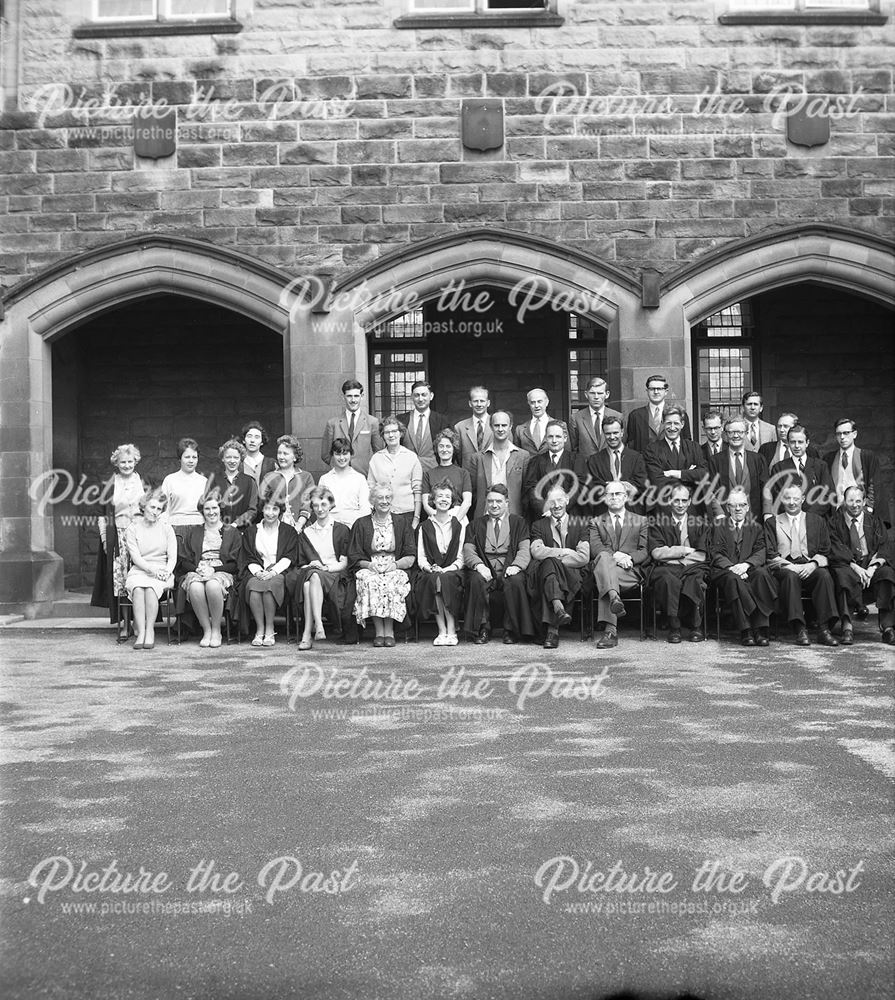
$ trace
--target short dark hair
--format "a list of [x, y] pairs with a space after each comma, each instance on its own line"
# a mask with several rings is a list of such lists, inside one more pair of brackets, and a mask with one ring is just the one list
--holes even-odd
[[360, 390], [362, 394], [364, 391], [363, 385], [356, 379], [348, 379], [341, 385], [341, 391], [343, 395], [350, 390]]
[[456, 506], [460, 503], [461, 499], [453, 483], [447, 477], [430, 486], [429, 493], [430, 498], [434, 499], [435, 492], [446, 490], [450, 491], [452, 499], [452, 507]]
[[496, 483], [487, 488], [486, 496], [492, 493], [497, 493], [507, 499], [509, 498], [508, 490], [507, 486], [501, 483]]
[[244, 439], [249, 430], [256, 429], [261, 433], [262, 439], [262, 446], [266, 445], [269, 440], [269, 436], [263, 425], [258, 420], [251, 420], [242, 427], [239, 435]]
[[261, 498], [261, 508], [263, 512], [263, 506], [276, 505], [279, 510], [281, 516], [286, 509], [286, 501], [285, 497], [281, 496], [280, 491], [273, 488], [266, 491]]
[[797, 423], [791, 427], [787, 433], [787, 439], [794, 433], [800, 433], [804, 435], [806, 439], [806, 441], [810, 440], [808, 432], [805, 426]]
[[755, 390], [751, 390], [744, 393], [741, 398], [741, 405], [744, 406], [747, 400], [754, 396], [757, 397], [763, 404], [763, 399], [761, 395], [762, 394]]
[[550, 419], [547, 423], [545, 427], [545, 435], [547, 430], [552, 426], [557, 426], [562, 430], [564, 435], [566, 434], [566, 427], [562, 421], [558, 419]]
[[186, 450], [191, 449], [199, 453], [199, 448], [198, 443], [195, 439], [188, 437], [182, 437], [177, 444], [177, 449], [178, 457], [181, 457]]
[[648, 389], [651, 382], [656, 381], [661, 381], [664, 388], [668, 389], [669, 387], [666, 377], [663, 375], [650, 375], [646, 380], [645, 385], [647, 389]]
[[717, 418], [721, 421], [723, 426], [724, 420], [724, 416], [720, 410], [713, 408], [705, 412], [702, 417], [702, 423], [704, 427], [706, 419], [712, 419]]
[[411, 389], [412, 394], [417, 388], [422, 386], [427, 388], [431, 392], [433, 392], [431, 384], [426, 380], [417, 380], [412, 384]]
[[617, 422], [624, 431], [624, 420], [621, 416], [614, 414], [605, 414], [601, 422], [601, 426], [603, 430]]
[[335, 454], [345, 454], [354, 455], [354, 450], [349, 439], [342, 437], [337, 437], [332, 442], [329, 454], [330, 461]]
[[858, 430], [858, 425], [854, 419], [846, 416], [847, 417], [839, 417], [834, 424], [834, 432], [838, 430], [841, 425], [845, 423], [850, 423], [852, 427], [852, 431], [855, 432]]

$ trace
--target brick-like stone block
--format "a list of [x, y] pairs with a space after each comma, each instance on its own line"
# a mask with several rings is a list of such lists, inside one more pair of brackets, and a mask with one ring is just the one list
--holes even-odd
[[566, 220], [613, 219], [617, 218], [619, 213], [619, 204], [612, 201], [585, 201], [581, 202], [564, 202], [561, 206], [561, 219]]
[[414, 134], [415, 123], [406, 119], [400, 120], [362, 120], [358, 122], [358, 136], [362, 140], [392, 139], [390, 140], [412, 138]]
[[279, 146], [279, 161], [281, 165], [304, 164], [335, 164], [336, 150], [336, 142], [300, 142], [293, 145]]
[[302, 120], [299, 125], [299, 136], [303, 141], [314, 142], [332, 140], [350, 140], [358, 138], [358, 121], [353, 119], [329, 119], [324, 121]]
[[194, 81], [162, 81], [156, 80], [151, 83], [152, 102], [155, 106], [165, 106], [188, 105], [194, 103], [196, 96]]
[[102, 192], [96, 195], [96, 207], [98, 212], [121, 212], [158, 210], [160, 194], [153, 192], [131, 192], [109, 193]]
[[308, 169], [308, 184], [315, 186], [338, 186], [351, 184], [351, 172], [348, 166], [311, 165]]
[[378, 206], [345, 206], [339, 207], [333, 206], [331, 210], [327, 207], [326, 211], [333, 210], [339, 214], [338, 221], [345, 225], [377, 223], [381, 222], [383, 209]]
[[241, 143], [239, 144], [227, 144], [222, 147], [222, 167], [277, 165], [278, 145], [271, 143]]
[[412, 78], [408, 75], [368, 75], [360, 74], [355, 79], [356, 96], [358, 100], [388, 98], [409, 98], [413, 96], [412, 89]]
[[442, 163], [460, 160], [460, 144], [459, 139], [435, 139], [431, 140], [416, 139], [397, 142], [397, 156], [398, 162], [405, 163], [417, 162], [428, 163]]
[[528, 138], [508, 138], [505, 143], [507, 157], [516, 160], [543, 160], [546, 155], [546, 146], [544, 138], [526, 137]]
[[628, 162], [625, 167], [625, 176], [632, 179], [671, 180], [677, 178], [680, 172], [680, 164], [676, 161], [666, 161], [641, 160]]
[[[11, 174], [7, 175], [0, 175], [0, 189], [8, 195], [32, 195], [49, 194], [53, 191], [54, 178], [49, 175], [19, 174]], [[59, 180], [58, 175], [54, 180]]]
[[373, 163], [391, 163], [395, 161], [395, 142], [379, 140], [377, 141], [344, 141], [336, 144], [336, 162], [340, 164]]
[[463, 204], [448, 204], [444, 206], [444, 222], [451, 222], [478, 225], [485, 223], [500, 222], [506, 221], [506, 205], [500, 203], [483, 205]]
[[569, 181], [568, 169], [568, 163], [563, 163], [530, 161], [519, 163], [519, 180], [523, 182], [548, 183], [565, 183]]

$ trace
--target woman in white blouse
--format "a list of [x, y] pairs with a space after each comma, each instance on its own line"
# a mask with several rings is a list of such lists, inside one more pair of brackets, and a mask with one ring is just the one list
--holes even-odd
[[369, 500], [369, 486], [366, 478], [350, 466], [354, 450], [347, 438], [335, 438], [332, 444], [330, 453], [331, 471], [321, 476], [319, 484], [331, 491], [334, 498], [334, 506], [332, 510], [332, 518], [350, 528], [358, 518], [370, 514], [372, 509]]
[[185, 437], [178, 441], [177, 450], [180, 461], [180, 468], [177, 472], [167, 475], [162, 482], [162, 489], [167, 499], [167, 521], [173, 527], [188, 525], [199, 525], [204, 522], [198, 507], [199, 501], [205, 493], [208, 482], [207, 477], [196, 472], [199, 456], [198, 442], [191, 438]]
[[420, 523], [421, 508], [422, 467], [418, 456], [412, 451], [400, 444], [406, 428], [395, 416], [388, 416], [382, 421], [380, 432], [386, 446], [372, 456], [367, 477], [371, 489], [380, 484], [389, 484], [393, 494], [391, 508], [392, 514], [408, 521], [414, 532]]
[[463, 546], [465, 529], [451, 511], [460, 503], [460, 498], [451, 482], [445, 479], [431, 487], [431, 500], [434, 506], [434, 515], [423, 522], [419, 533], [417, 562], [420, 570], [415, 581], [415, 594], [419, 619], [424, 621], [434, 616], [439, 630], [433, 644], [439, 646], [457, 646], [456, 620], [463, 603]]

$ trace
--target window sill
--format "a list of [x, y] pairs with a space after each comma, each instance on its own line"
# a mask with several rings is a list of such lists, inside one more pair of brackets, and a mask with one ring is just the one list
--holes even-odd
[[178, 22], [168, 21], [148, 21], [144, 22], [130, 21], [101, 23], [97, 22], [85, 23], [74, 28], [72, 33], [74, 38], [142, 37], [147, 36], [239, 33], [244, 25], [231, 19], [213, 20], [204, 20]]
[[558, 27], [564, 25], [564, 18], [552, 12], [538, 12], [533, 13], [501, 14], [422, 14], [401, 16], [393, 21], [393, 26], [398, 29], [437, 28], [499, 28]]
[[885, 24], [888, 19], [886, 15], [877, 12], [865, 11], [831, 11], [793, 12], [772, 13], [760, 12], [742, 12], [719, 15], [719, 23], [726, 25], [805, 25], [818, 26], [835, 25], [876, 26]]

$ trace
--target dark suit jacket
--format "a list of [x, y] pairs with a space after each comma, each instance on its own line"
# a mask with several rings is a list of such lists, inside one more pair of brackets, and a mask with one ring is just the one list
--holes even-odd
[[[774, 459], [777, 449], [777, 440], [760, 445], [757, 453], [764, 458], [767, 464], [769, 469], [775, 464]], [[806, 451], [807, 457], [815, 458], [819, 458], [819, 452], [813, 445], [809, 444]]]
[[[357, 573], [359, 561], [370, 561], [373, 555], [372, 548], [374, 528], [372, 515], [367, 515], [356, 520], [351, 530], [348, 554], [348, 568], [350, 572]], [[409, 518], [392, 514], [395, 544], [394, 556], [395, 560], [410, 556], [416, 557], [416, 546]]]
[[680, 479], [665, 477], [664, 471], [673, 467], [671, 450], [664, 437], [659, 441], [650, 445], [644, 457], [650, 483], [657, 495], [653, 497], [653, 503], [657, 502], [659, 492], [663, 492], [661, 504], [667, 506], [670, 502], [669, 487], [681, 483], [688, 485], [692, 490], [705, 479], [708, 471], [701, 448], [692, 441], [679, 440], [680, 456], [679, 463], [682, 473]]
[[[744, 469], [749, 478], [749, 496], [750, 510], [752, 517], [758, 518], [771, 513], [771, 502], [766, 493], [768, 470], [764, 459], [756, 453], [744, 450]], [[722, 507], [733, 485], [730, 476], [730, 450], [726, 448], [709, 460], [708, 471], [709, 477], [713, 484], [712, 491], [712, 510], [715, 517], [726, 516]]]
[[[651, 554], [654, 549], [659, 547], [680, 545], [680, 535], [671, 515], [667, 513], [660, 513], [650, 525], [648, 537], [648, 549]], [[688, 519], [688, 540], [691, 548], [708, 554], [709, 548], [709, 527], [701, 517], [690, 513]]]
[[[709, 460], [712, 457], [710, 453], [710, 446], [708, 442], [703, 442], [700, 446], [707, 464]], [[723, 450], [727, 447], [726, 443], [722, 440], [720, 443], [721, 450]]]
[[[814, 514], [806, 512], [806, 537], [809, 553], [812, 558], [819, 557], [818, 562], [822, 567], [826, 567], [831, 551], [830, 537], [825, 519]], [[777, 537], [777, 524], [779, 519], [783, 518], [788, 530], [788, 518], [786, 514], [780, 514], [766, 521], [765, 526], [766, 537], [767, 559], [769, 564], [780, 557], [779, 547]]]
[[[624, 442], [637, 451], [645, 455], [650, 444], [649, 405], [633, 409], [627, 417]], [[684, 413], [684, 423], [681, 438], [685, 440], [692, 440], [692, 435], [688, 415]]]
[[[589, 456], [586, 463], [586, 471], [589, 477], [588, 491], [593, 490], [595, 503], [587, 512], [597, 517], [606, 511], [606, 504], [596, 498], [601, 497], [607, 483], [616, 479], [612, 466], [612, 455], [609, 449], [605, 448]], [[632, 448], [625, 446], [621, 454], [621, 480], [632, 484], [636, 490], [634, 501], [628, 503], [629, 509], [637, 513], [642, 513], [644, 509], [643, 495], [647, 485], [647, 470], [645, 461], [642, 455]]]
[[[508, 458], [506, 468], [506, 479], [509, 496], [509, 513], [522, 515], [523, 511], [523, 481], [524, 473], [530, 458], [529, 453], [517, 448]], [[477, 518], [485, 514], [485, 501], [488, 488], [491, 484], [492, 461], [490, 452], [476, 455], [473, 470], [474, 514]]]
[[770, 472], [767, 487], [772, 503], [773, 513], [779, 513], [782, 508], [776, 509], [776, 502], [783, 489], [789, 484], [801, 484], [808, 495], [803, 509], [819, 516], [827, 516], [832, 508], [832, 500], [835, 490], [828, 468], [822, 459], [806, 457], [803, 473], [800, 477], [793, 459], [774, 465]]
[[[524, 571], [530, 563], [530, 545], [528, 528], [523, 518], [514, 514], [508, 514], [509, 533], [506, 568], [514, 564]], [[473, 569], [480, 563], [485, 563], [493, 570], [485, 551], [486, 533], [490, 518], [487, 515], [475, 518], [470, 527], [464, 547], [464, 561], [467, 568]]]
[[613, 552], [621, 551], [631, 556], [633, 563], [640, 566], [649, 559], [648, 541], [649, 525], [646, 517], [626, 510], [621, 535], [620, 546], [616, 549], [611, 516], [608, 512], [592, 519], [590, 523], [590, 548], [592, 558], [596, 558], [603, 551]]
[[[578, 492], [579, 470], [579, 458], [566, 448], [560, 455], [557, 471], [555, 473], [549, 452], [541, 452], [531, 457], [525, 465], [523, 477], [523, 491], [524, 509], [530, 520], [535, 521], [543, 515], [543, 504], [548, 490], [555, 485], [561, 485], [567, 492], [572, 491], [570, 510], [574, 507]], [[549, 474], [549, 479], [545, 481], [541, 489], [537, 490], [538, 484]], [[537, 499], [536, 492], [540, 492], [541, 500]]]
[[830, 565], [835, 566], [847, 566], [854, 562], [866, 567], [874, 556], [882, 558], [891, 566], [895, 567], [895, 542], [890, 540], [884, 523], [880, 517], [865, 510], [864, 515], [864, 532], [868, 555], [862, 559], [852, 548], [849, 525], [850, 520], [844, 508], [841, 508], [830, 517], [829, 528], [831, 543]]
[[[355, 421], [354, 436], [351, 442], [354, 451], [350, 465], [357, 471], [366, 476], [368, 472], [370, 459], [374, 453], [385, 447], [379, 428], [379, 420], [370, 414], [358, 411]], [[334, 440], [340, 437], [349, 439], [349, 424], [344, 411], [338, 416], [328, 420], [323, 433], [321, 449], [321, 459], [328, 466], [330, 462], [330, 451]]]
[[[576, 549], [581, 540], [589, 544], [590, 530], [588, 524], [581, 518], [570, 517], [565, 543], [565, 548]], [[531, 543], [540, 540], [547, 548], [556, 548], [557, 544], [551, 529], [551, 518], [546, 515], [538, 518], [531, 526], [530, 539]]]
[[[574, 413], [569, 428], [569, 446], [571, 450], [577, 452], [584, 459], [600, 450], [605, 444], [605, 439], [602, 432], [602, 427], [597, 428], [597, 436], [590, 416], [590, 408], [586, 406]], [[611, 416], [623, 419], [621, 413], [609, 407], [604, 407], [603, 418]]]
[[[429, 414], [428, 429], [434, 446], [434, 441], [439, 431], [446, 428], [453, 429], [453, 425], [445, 414], [430, 409]], [[398, 419], [407, 429], [400, 443], [416, 454], [416, 449], [411, 432], [411, 419], [416, 416], [416, 410], [399, 415]]]
[[709, 548], [709, 556], [712, 567], [723, 570], [744, 561], [755, 567], [766, 565], [766, 536], [764, 527], [755, 517], [747, 518], [743, 525], [739, 556], [737, 556], [735, 535], [727, 517], [724, 521], [714, 525], [710, 535]]
[[[536, 446], [531, 435], [530, 426], [532, 418], [530, 415], [525, 421], [518, 424], [514, 427], [513, 434], [513, 443], [530, 454], [534, 455], [547, 450], [546, 438], [541, 442], [540, 447]], [[566, 422], [554, 417], [548, 415], [548, 420], [561, 423], [566, 433], [567, 439], [571, 436]]]
[[[854, 466], [861, 466], [861, 475], [856, 477], [865, 489], [865, 504], [888, 525], [891, 525], [888, 499], [880, 477], [880, 463], [874, 452], [854, 446]], [[837, 480], [837, 471], [835, 467], [838, 461], [839, 449], [824, 456], [823, 460], [830, 471], [831, 480], [835, 484]]]

